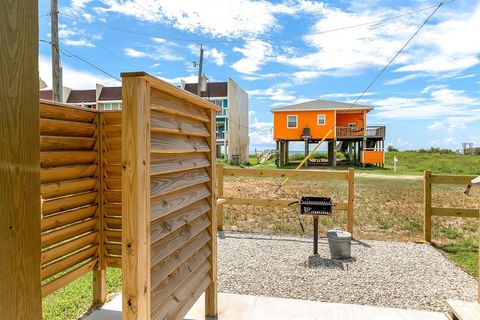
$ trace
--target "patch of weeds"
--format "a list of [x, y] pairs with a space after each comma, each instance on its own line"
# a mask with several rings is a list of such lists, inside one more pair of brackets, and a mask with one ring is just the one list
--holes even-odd
[[460, 232], [456, 229], [453, 228], [449, 226], [442, 226], [440, 229], [440, 234], [444, 237], [448, 239], [458, 239], [460, 236]]
[[443, 245], [438, 247], [446, 253], [448, 257], [458, 265], [464, 269], [469, 273], [474, 276], [478, 276], [478, 244], [473, 240], [463, 240], [457, 242]]
[[379, 216], [378, 218], [377, 216], [377, 221], [379, 225], [380, 229], [385, 230], [390, 229], [392, 226], [392, 222], [389, 220], [383, 217]]

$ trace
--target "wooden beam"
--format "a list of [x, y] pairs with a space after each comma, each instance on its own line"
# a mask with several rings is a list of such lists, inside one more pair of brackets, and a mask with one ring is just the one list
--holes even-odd
[[425, 171], [424, 174], [424, 241], [427, 242], [431, 242], [431, 214], [432, 216], [431, 209], [431, 172], [429, 171]]
[[448, 216], [453, 217], [472, 218], [478, 218], [479, 214], [477, 209], [459, 208], [446, 208], [432, 207], [430, 213], [431, 211], [431, 216]]
[[148, 182], [150, 174], [150, 130], [149, 87], [144, 79], [132, 77], [124, 77], [122, 81], [123, 108], [122, 138], [123, 145], [122, 154], [123, 173], [122, 184], [122, 270], [122, 292], [123, 296], [122, 311], [122, 319], [127, 320], [137, 319], [142, 320], [150, 320], [150, 259], [150, 239], [149, 235], [150, 207], [150, 187]]
[[348, 180], [348, 171], [340, 171], [298, 170], [294, 171], [294, 170], [285, 169], [267, 170], [246, 169], [234, 168], [224, 168], [224, 175], [226, 176], [269, 177], [278, 177], [294, 179], [295, 178], [305, 180], [305, 179], [314, 180], [322, 179], [335, 180]]
[[353, 238], [353, 221], [354, 207], [355, 189], [354, 185], [355, 173], [353, 168], [349, 168], [348, 171], [348, 179], [347, 200], [347, 231], [351, 233]]
[[1, 148], [0, 159], [0, 240], [2, 246], [2, 259], [0, 259], [0, 307], [2, 319], [41, 319], [40, 255], [41, 251], [40, 240], [40, 156], [38, 49], [38, 2], [34, 0], [6, 0], [0, 2], [0, 141]]
[[[217, 164], [217, 195], [219, 199], [223, 198], [224, 194], [224, 168], [223, 164], [219, 164], [218, 166]], [[223, 210], [223, 205], [225, 201], [219, 203], [217, 200], [217, 229], [219, 230], [223, 230], [223, 221], [224, 217]]]
[[452, 184], [467, 185], [469, 182], [477, 176], [468, 176], [448, 175], [431, 175], [431, 183], [434, 184]]

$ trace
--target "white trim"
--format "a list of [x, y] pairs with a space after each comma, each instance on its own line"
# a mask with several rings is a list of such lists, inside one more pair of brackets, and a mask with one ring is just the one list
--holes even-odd
[[[325, 126], [326, 124], [326, 114], [317, 114], [317, 125], [321, 126]], [[323, 116], [323, 122], [321, 125], [319, 122], [320, 116]]]
[[[287, 129], [294, 129], [298, 128], [298, 115], [287, 115]], [[295, 127], [290, 127], [289, 124], [289, 117], [295, 117]]]
[[124, 100], [99, 100], [98, 103], [120, 103]]

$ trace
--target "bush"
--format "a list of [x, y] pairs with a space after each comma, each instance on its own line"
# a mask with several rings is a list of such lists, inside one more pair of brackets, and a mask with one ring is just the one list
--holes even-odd
[[390, 152], [398, 152], [399, 150], [392, 145], [390, 145], [387, 147], [387, 151]]

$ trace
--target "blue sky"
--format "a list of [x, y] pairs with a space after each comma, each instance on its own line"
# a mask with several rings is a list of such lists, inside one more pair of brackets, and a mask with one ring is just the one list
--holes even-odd
[[[81, 0], [64, 1], [59, 0], [59, 18], [61, 47], [65, 52], [78, 55], [118, 78], [121, 72], [142, 70], [176, 84], [182, 79], [195, 82], [197, 71], [192, 62], [198, 60], [199, 44], [203, 43], [205, 50], [204, 73], [212, 81], [225, 81], [229, 76], [250, 94], [250, 149], [273, 147], [271, 108], [316, 99], [353, 102], [431, 13], [440, 1], [316, 1], [296, 0], [274, 1], [234, 0], [103, 0], [99, 1]], [[480, 2], [472, 0], [447, 1], [359, 102], [376, 107], [368, 116], [368, 125], [387, 125], [387, 143], [402, 149], [437, 147], [460, 149], [462, 142], [473, 142], [480, 147]], [[119, 85], [117, 81], [75, 58], [62, 56], [64, 85], [76, 89], [94, 88], [96, 83]], [[41, 42], [39, 54], [40, 76], [51, 86], [50, 45]], [[40, 39], [50, 41], [49, 1], [39, 0]], [[383, 22], [371, 23], [391, 17]]]

